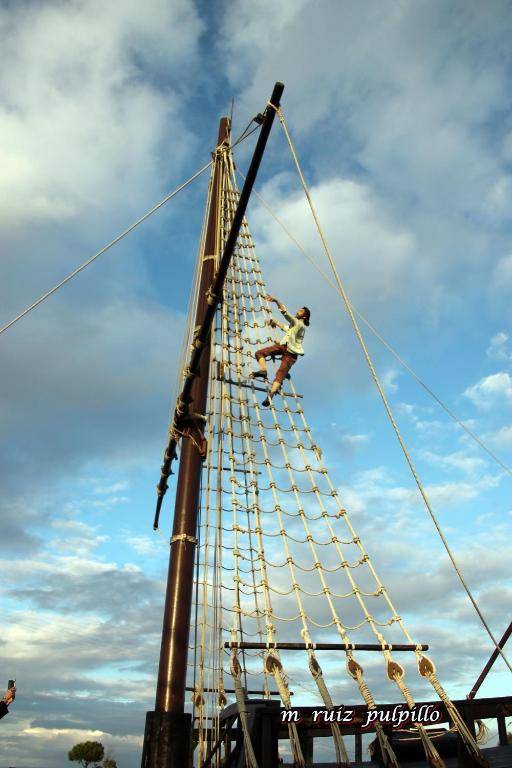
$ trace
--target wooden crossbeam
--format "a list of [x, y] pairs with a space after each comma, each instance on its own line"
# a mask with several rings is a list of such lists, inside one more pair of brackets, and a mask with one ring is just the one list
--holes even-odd
[[[251, 389], [256, 391], [268, 393], [268, 389], [267, 388], [255, 385], [252, 381], [250, 382], [236, 381], [232, 379], [223, 377], [218, 377], [217, 375], [216, 379], [225, 383], [230, 384], [234, 386], [239, 386]], [[283, 392], [281, 391], [276, 394], [282, 397], [294, 397], [302, 399], [303, 395], [290, 392]]]
[[314, 650], [320, 650], [325, 651], [338, 650], [345, 651], [349, 650], [362, 651], [381, 651], [385, 650], [394, 651], [417, 651], [415, 650], [427, 651], [430, 647], [426, 644], [417, 645], [411, 644], [387, 644], [383, 645], [367, 643], [359, 643], [346, 645], [342, 643], [317, 643], [310, 646], [304, 643], [278, 642], [273, 644], [244, 642], [225, 642], [224, 647], [230, 649], [287, 650], [307, 650], [309, 646]]
[[[467, 697], [469, 699], [473, 699], [499, 655], [498, 649], [495, 649], [489, 659]], [[498, 644], [499, 648], [502, 649], [512, 633], [512, 622], [511, 622]]]

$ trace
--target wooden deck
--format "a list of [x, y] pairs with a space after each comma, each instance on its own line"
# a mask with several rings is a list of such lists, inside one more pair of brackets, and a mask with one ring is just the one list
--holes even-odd
[[[331, 756], [335, 753], [315, 748], [318, 739], [332, 738], [331, 727], [317, 718], [313, 707], [300, 707], [290, 712], [283, 709], [277, 701], [249, 699], [247, 703], [251, 739], [260, 768], [292, 768], [288, 751], [285, 763], [279, 763], [279, 740], [289, 740], [289, 728], [284, 715], [290, 720], [294, 718], [307, 768], [336, 768]], [[512, 716], [512, 696], [480, 699], [453, 701], [460, 715], [474, 735], [476, 720], [496, 720], [499, 746], [481, 749], [489, 764], [489, 768], [512, 768], [512, 745], [508, 744], [506, 718]], [[238, 726], [238, 711], [236, 703], [225, 708], [221, 716], [222, 733], [217, 739], [205, 764], [205, 768], [211, 768], [213, 759], [219, 749], [224, 752], [222, 764], [227, 768], [243, 765], [243, 732]], [[363, 760], [363, 746], [367, 747], [368, 735], [373, 739], [375, 733], [373, 725], [367, 726], [367, 708], [361, 705], [350, 705], [351, 722], [340, 721], [339, 726], [349, 751], [353, 756], [350, 768], [378, 768], [378, 761]], [[443, 757], [445, 768], [466, 768], [471, 762], [460, 740], [454, 746], [461, 757]], [[416, 707], [428, 706], [438, 713], [436, 728], [452, 724], [443, 702], [419, 702]], [[419, 756], [407, 761], [405, 749], [400, 750], [396, 744], [397, 758], [402, 768], [429, 768], [424, 758]], [[383, 718], [389, 711], [390, 717], [400, 705], [387, 704], [378, 706]], [[318, 763], [314, 758], [318, 750]], [[390, 731], [391, 742], [393, 747], [393, 737]]]
[[[483, 754], [489, 762], [490, 768], [512, 768], [512, 746], [500, 746], [481, 750]], [[400, 762], [401, 768], [429, 768], [428, 764], [424, 760], [419, 762]], [[379, 764], [375, 762], [355, 762], [350, 764], [352, 768], [376, 768]], [[445, 763], [446, 768], [458, 768], [457, 757], [443, 758]], [[336, 763], [313, 763], [313, 768], [336, 768]], [[285, 763], [281, 768], [293, 768], [293, 764]]]

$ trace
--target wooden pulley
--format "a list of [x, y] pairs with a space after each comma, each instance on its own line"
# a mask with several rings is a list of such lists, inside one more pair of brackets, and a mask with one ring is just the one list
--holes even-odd
[[203, 706], [204, 704], [204, 698], [201, 692], [200, 691], [196, 691], [193, 695], [193, 700], [195, 707], [199, 708]]
[[420, 675], [427, 678], [433, 674], [435, 674], [436, 669], [434, 664], [429, 658], [425, 656], [421, 656], [418, 664], [418, 668]]
[[242, 669], [240, 664], [236, 655], [231, 656], [231, 670], [233, 674], [235, 677], [239, 677], [241, 675]]
[[388, 660], [387, 665], [387, 674], [389, 679], [393, 681], [397, 679], [401, 679], [404, 674], [404, 669], [401, 665], [396, 662], [392, 660]]
[[219, 691], [218, 700], [218, 706], [222, 708], [226, 706], [227, 702], [227, 698], [224, 692], [223, 690]]
[[279, 658], [273, 654], [269, 653], [265, 660], [265, 668], [268, 673], [273, 674], [277, 671], [282, 671], [282, 664]]
[[357, 680], [358, 676], [363, 674], [363, 669], [359, 663], [355, 661], [355, 659], [350, 655], [347, 659], [347, 669], [349, 673], [353, 679]]

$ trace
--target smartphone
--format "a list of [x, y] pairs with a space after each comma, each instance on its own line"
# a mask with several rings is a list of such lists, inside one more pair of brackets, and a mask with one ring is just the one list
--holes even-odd
[[16, 681], [14, 680], [9, 680], [8, 683], [8, 689], [12, 689], [16, 687]]

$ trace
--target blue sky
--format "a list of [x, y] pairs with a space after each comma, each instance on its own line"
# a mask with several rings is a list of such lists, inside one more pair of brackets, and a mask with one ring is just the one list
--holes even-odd
[[[264, 107], [276, 79], [287, 84], [282, 104], [335, 259], [352, 301], [429, 384], [508, 463], [512, 462], [511, 223], [512, 197], [511, 2], [311, 2], [193, 3], [186, 0], [100, 3], [88, 0], [78, 3], [1, 3], [0, 150], [2, 325], [207, 161], [222, 116], [235, 96], [235, 133]], [[127, 768], [138, 765], [145, 710], [152, 708], [168, 548], [152, 531], [153, 508], [207, 183], [205, 176], [64, 289], [1, 337], [2, 369], [0, 538], [3, 676], [18, 678], [19, 696], [3, 726], [0, 756], [21, 768], [63, 766], [73, 742], [97, 736]], [[330, 471], [403, 617], [431, 647], [450, 695], [464, 697], [491, 651], [490, 645], [450, 569], [440, 543], [420, 503], [338, 298], [255, 200], [248, 213], [268, 286], [287, 304], [311, 306], [313, 321], [295, 380]], [[368, 343], [433, 506], [494, 631], [500, 637], [510, 619], [502, 607], [510, 604], [508, 545], [511, 531], [510, 478], [447, 418], [371, 335]], [[257, 187], [316, 261], [325, 262], [282, 136], [275, 125]], [[506, 695], [510, 690], [509, 675], [501, 659], [480, 693]], [[237, 161], [244, 170], [251, 152], [250, 140], [238, 150]], [[169, 531], [173, 485], [166, 501], [163, 527]]]

